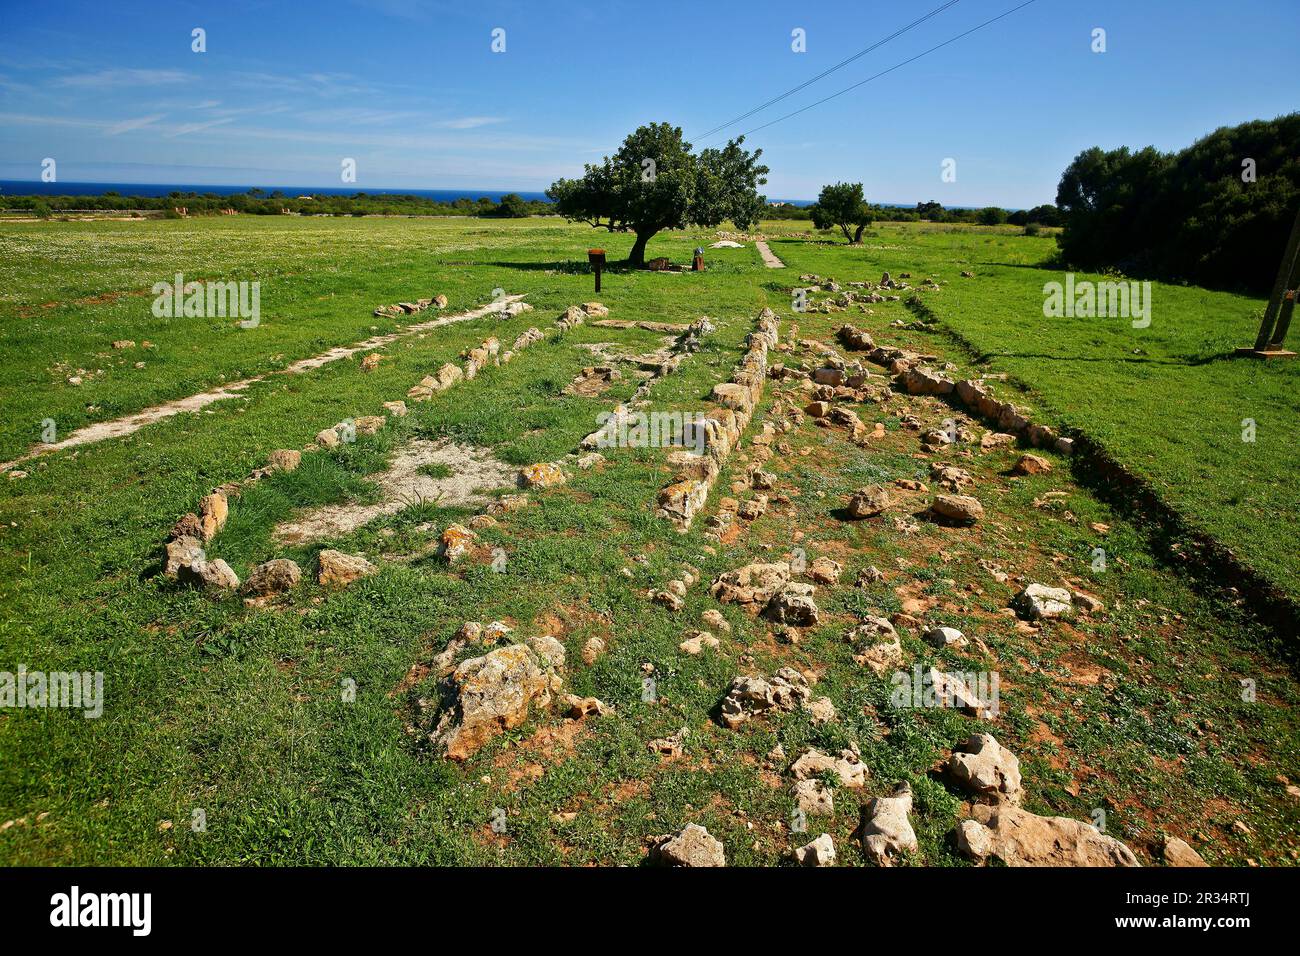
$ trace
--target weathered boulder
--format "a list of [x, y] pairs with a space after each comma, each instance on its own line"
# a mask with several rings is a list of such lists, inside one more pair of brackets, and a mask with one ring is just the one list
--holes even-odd
[[823, 556], [815, 559], [809, 567], [808, 575], [817, 583], [827, 585], [836, 584], [842, 572], [842, 567], [839, 563], [828, 557]]
[[766, 608], [766, 615], [778, 623], [807, 627], [816, 625], [820, 618], [820, 612], [814, 600], [815, 585], [798, 582], [788, 582], [772, 596]]
[[1031, 620], [1047, 619], [1068, 616], [1073, 610], [1072, 595], [1066, 588], [1055, 588], [1036, 583], [1028, 585], [1014, 600], [1012, 606], [1025, 617]]
[[1131, 867], [1140, 865], [1132, 851], [1121, 842], [1100, 832], [1092, 825], [1068, 818], [1039, 816], [1014, 805], [976, 805], [973, 810], [973, 818], [962, 821], [955, 834], [957, 847], [964, 855], [981, 862], [994, 856], [1006, 866]]
[[813, 841], [792, 851], [792, 858], [801, 865], [813, 867], [832, 866], [836, 863], [836, 852], [833, 840], [830, 835], [823, 833]]
[[450, 563], [456, 562], [471, 552], [478, 539], [477, 533], [460, 524], [454, 523], [446, 528], [440, 536], [439, 554]]
[[932, 646], [939, 649], [950, 648], [963, 648], [969, 646], [969, 641], [961, 631], [955, 628], [944, 626], [932, 627], [924, 633], [923, 639]]
[[1013, 468], [1014, 473], [1020, 475], [1032, 475], [1049, 473], [1052, 469], [1050, 462], [1040, 456], [1026, 453], [1022, 455]]
[[268, 456], [267, 469], [273, 471], [291, 472], [298, 468], [301, 462], [301, 451], [289, 449], [279, 449], [274, 451]]
[[199, 512], [202, 540], [206, 542], [211, 540], [225, 525], [229, 511], [227, 495], [219, 490], [200, 499]]
[[729, 728], [733, 729], [752, 717], [775, 710], [792, 711], [810, 698], [810, 690], [807, 680], [802, 674], [790, 667], [783, 667], [770, 679], [754, 676], [739, 676], [734, 679], [720, 707], [720, 717], [723, 724]]
[[1207, 867], [1208, 865], [1192, 847], [1180, 838], [1172, 837], [1166, 840], [1162, 849], [1162, 858], [1167, 866], [1176, 867]]
[[1018, 758], [1012, 752], [1001, 746], [992, 735], [982, 733], [973, 735], [952, 753], [947, 764], [948, 774], [957, 785], [979, 800], [997, 803], [1019, 804], [1021, 797], [1021, 776]]
[[912, 807], [912, 791], [909, 783], [903, 782], [898, 785], [890, 796], [873, 798], [864, 809], [861, 833], [864, 852], [879, 866], [890, 866], [895, 859], [904, 852], [915, 852], [918, 846], [916, 836], [908, 817]]
[[360, 578], [374, 573], [378, 569], [362, 556], [348, 554], [332, 549], [327, 549], [320, 552], [318, 559], [319, 564], [317, 578], [320, 585], [328, 587], [345, 586]]
[[691, 867], [724, 867], [726, 863], [724, 845], [711, 835], [704, 827], [694, 824], [689, 824], [677, 834], [660, 837], [650, 850], [650, 860], [657, 865]]
[[931, 505], [930, 509], [933, 514], [956, 523], [973, 524], [983, 517], [984, 511], [982, 504], [976, 498], [966, 495], [936, 495]]
[[819, 779], [809, 778], [796, 781], [791, 788], [791, 793], [799, 810], [808, 815], [834, 816], [834, 791]]
[[566, 477], [561, 468], [553, 463], [539, 463], [523, 467], [521, 471], [519, 481], [521, 487], [532, 488], [543, 488], [565, 483]]
[[237, 589], [240, 583], [236, 574], [224, 560], [200, 558], [188, 564], [183, 564], [178, 567], [176, 579], [179, 583], [208, 591], [225, 591]]
[[898, 635], [890, 620], [870, 614], [864, 621], [849, 632], [847, 638], [854, 647], [860, 647], [861, 651], [854, 656], [854, 661], [861, 665], [869, 667], [877, 676], [881, 676], [902, 666], [905, 661], [905, 655]]
[[891, 502], [888, 492], [883, 486], [873, 485], [854, 492], [849, 498], [846, 508], [848, 516], [855, 519], [860, 519], [878, 515], [888, 508]]
[[166, 545], [163, 573], [167, 578], [175, 580], [181, 568], [205, 560], [205, 553], [198, 538], [186, 534], [169, 541]]
[[840, 757], [833, 757], [811, 748], [794, 761], [790, 768], [791, 772], [797, 780], [816, 778], [827, 772], [835, 773], [839, 778], [843, 786], [856, 789], [864, 787], [870, 773], [856, 750], [847, 748], [840, 750]]
[[448, 758], [459, 761], [466, 759], [499, 733], [521, 725], [534, 709], [544, 710], [550, 707], [553, 693], [560, 691], [561, 681], [554, 669], [541, 659], [534, 649], [525, 644], [514, 644], [494, 649], [484, 656], [462, 661], [444, 685], [444, 712], [431, 737], [434, 743], [443, 748]]
[[721, 574], [710, 588], [710, 594], [721, 603], [737, 603], [743, 605], [766, 605], [777, 591], [789, 582], [791, 574], [790, 566], [784, 562], [755, 563]]
[[242, 585], [240, 592], [245, 597], [264, 597], [284, 593], [297, 586], [301, 577], [301, 570], [295, 561], [288, 559], [273, 559], [256, 567]]

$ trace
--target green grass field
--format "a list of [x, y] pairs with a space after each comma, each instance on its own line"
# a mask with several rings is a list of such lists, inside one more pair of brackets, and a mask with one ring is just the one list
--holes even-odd
[[[1300, 804], [1277, 779], [1300, 779], [1300, 684], [1278, 657], [1275, 634], [1152, 551], [1141, 519], [1093, 496], [1058, 455], [1052, 474], [1009, 480], [1014, 449], [971, 459], [990, 520], [972, 534], [926, 523], [913, 533], [834, 520], [830, 510], [863, 483], [929, 478], [904, 415], [939, 422], [947, 406], [902, 396], [858, 414], [885, 423], [887, 439], [867, 450], [810, 424], [785, 435], [790, 447], [770, 461], [789, 499], [708, 553], [703, 520], [682, 536], [653, 514], [654, 495], [670, 478], [658, 449], [620, 449], [480, 535], [509, 556], [503, 573], [477, 562], [450, 567], [430, 554], [435, 531], [472, 513], [423, 500], [333, 540], [277, 547], [271, 528], [305, 506], [375, 497], [368, 478], [409, 438], [455, 438], [517, 466], [564, 457], [636, 383], [627, 377], [596, 399], [561, 394], [601, 342], [646, 351], [661, 343], [656, 332], [579, 326], [391, 420], [381, 433], [324, 453], [245, 492], [210, 548], [242, 576], [271, 556], [295, 557], [305, 577], [286, 604], [260, 610], [177, 587], [157, 574], [167, 529], [216, 485], [245, 477], [276, 448], [302, 448], [322, 427], [368, 414], [491, 333], [506, 342], [531, 325], [548, 330], [566, 306], [598, 298], [616, 319], [687, 323], [709, 315], [718, 331], [650, 392], [655, 409], [697, 409], [738, 361], [758, 310], [769, 305], [803, 336], [830, 342], [845, 319], [888, 342], [936, 352], [962, 370], [1008, 373], [1038, 417], [1096, 439], [1183, 515], [1292, 596], [1300, 597], [1295, 547], [1296, 365], [1251, 365], [1224, 356], [1252, 339], [1262, 302], [1190, 288], [1156, 286], [1151, 326], [1043, 319], [1041, 293], [1054, 243], [998, 229], [876, 226], [856, 249], [773, 225], [771, 247], [788, 268], [765, 270], [756, 249], [709, 250], [706, 274], [609, 273], [594, 297], [584, 250], [598, 242], [617, 260], [632, 240], [549, 219], [513, 221], [235, 217], [168, 222], [0, 223], [0, 460], [14, 459], [38, 443], [44, 418], [70, 431], [285, 365], [403, 324], [371, 315], [377, 305], [445, 293], [454, 312], [490, 301], [496, 288], [525, 295], [536, 310], [506, 321], [492, 316], [400, 339], [368, 374], [351, 358], [299, 376], [269, 376], [242, 395], [114, 439], [26, 461], [27, 478], [0, 482], [0, 669], [103, 670], [107, 703], [99, 720], [60, 710], [0, 710], [0, 834], [2, 864], [640, 864], [648, 838], [698, 821], [725, 843], [731, 864], [771, 865], [824, 829], [851, 866], [858, 806], [903, 778], [913, 783], [919, 865], [960, 865], [947, 834], [963, 814], [960, 797], [930, 772], [968, 734], [986, 728], [1021, 756], [1029, 809], [1085, 818], [1104, 807], [1109, 830], [1151, 863], [1163, 834], [1182, 836], [1214, 864], [1294, 864], [1300, 857]], [[420, 671], [468, 619], [557, 636], [568, 647], [567, 689], [612, 703], [614, 714], [574, 721], [542, 716], [500, 736], [462, 766], [441, 759], [422, 737], [418, 700], [434, 691]], [[992, 723], [948, 711], [891, 708], [888, 683], [855, 664], [843, 634], [863, 613], [900, 611], [906, 599], [924, 600], [933, 618], [980, 636], [991, 653], [936, 651], [900, 627], [911, 659], [1001, 671], [1004, 714]], [[733, 629], [718, 651], [688, 657], [677, 646], [711, 607], [706, 584], [722, 571], [788, 552], [794, 540], [845, 565], [841, 585], [817, 591], [826, 619], [792, 645], [761, 620], [722, 606]], [[886, 269], [945, 282], [922, 299], [940, 321], [927, 331], [890, 325], [916, 317], [901, 301], [843, 315], [791, 314], [789, 290], [802, 272], [873, 281]], [[791, 834], [788, 779], [764, 760], [778, 742], [786, 753], [858, 745], [872, 774], [866, 792], [836, 791], [837, 814]], [[840, 719], [819, 727], [798, 711], [726, 730], [711, 716], [736, 673], [770, 673], [786, 663], [814, 672]], [[179, 271], [188, 278], [262, 281], [262, 325], [246, 330], [227, 320], [153, 318], [149, 287]], [[979, 558], [1034, 580], [1073, 575], [1105, 601], [1105, 615], [1030, 632], [1002, 613], [1016, 586], [989, 578]], [[368, 555], [381, 572], [342, 591], [323, 592], [311, 571], [323, 546]], [[686, 561], [703, 572], [677, 615], [645, 599]], [[649, 251], [684, 263], [712, 232], [661, 234]], [[685, 757], [661, 762], [645, 741], [689, 728]], [[1090, 572], [1095, 522], [1108, 524], [1109, 571]], [[741, 468], [734, 459], [709, 498], [712, 513]], [[659, 700], [641, 701], [643, 665], [656, 668]], [[590, 666], [578, 651], [594, 635], [610, 649]], [[874, 564], [887, 580], [857, 589], [855, 573]], [[1258, 421], [1257, 441], [1241, 442], [1241, 418]], [[489, 828], [496, 807], [507, 811], [506, 834]], [[206, 832], [190, 829], [194, 810], [204, 810]]]

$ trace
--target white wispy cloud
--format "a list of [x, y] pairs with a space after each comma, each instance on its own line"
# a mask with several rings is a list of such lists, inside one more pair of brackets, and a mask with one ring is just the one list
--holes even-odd
[[438, 128], [459, 130], [472, 129], [498, 123], [505, 122], [505, 117], [477, 116], [470, 116], [434, 122], [433, 127]]
[[226, 117], [200, 122], [185, 124], [168, 131], [164, 134], [167, 139], [202, 131], [217, 126], [228, 124], [234, 121], [234, 117]]
[[165, 117], [166, 114], [155, 114], [147, 116], [125, 120], [105, 128], [105, 135], [114, 136], [134, 130], [151, 126]]
[[91, 88], [170, 85], [188, 82], [194, 78], [192, 74], [178, 70], [114, 68], [60, 77], [53, 82], [59, 87]]

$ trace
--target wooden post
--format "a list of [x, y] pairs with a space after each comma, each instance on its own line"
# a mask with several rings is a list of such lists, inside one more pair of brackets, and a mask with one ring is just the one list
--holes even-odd
[[605, 251], [602, 249], [589, 249], [588, 252], [589, 261], [593, 268], [595, 277], [595, 293], [601, 292], [601, 276], [603, 267], [605, 263]]
[[1237, 349], [1237, 354], [1262, 358], [1293, 358], [1296, 353], [1284, 349], [1283, 345], [1294, 309], [1297, 283], [1300, 278], [1300, 212], [1299, 209], [1289, 239], [1261, 325], [1254, 347]]

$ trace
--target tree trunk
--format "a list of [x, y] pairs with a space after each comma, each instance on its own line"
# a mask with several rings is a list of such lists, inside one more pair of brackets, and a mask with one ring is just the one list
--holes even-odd
[[628, 257], [628, 261], [631, 266], [635, 268], [640, 268], [644, 267], [645, 261], [645, 251], [649, 240], [658, 230], [643, 232], [638, 231], [636, 234], [636, 239]]
[[859, 224], [852, 239], [852, 244], [860, 244], [862, 235], [866, 226], [863, 224]]

